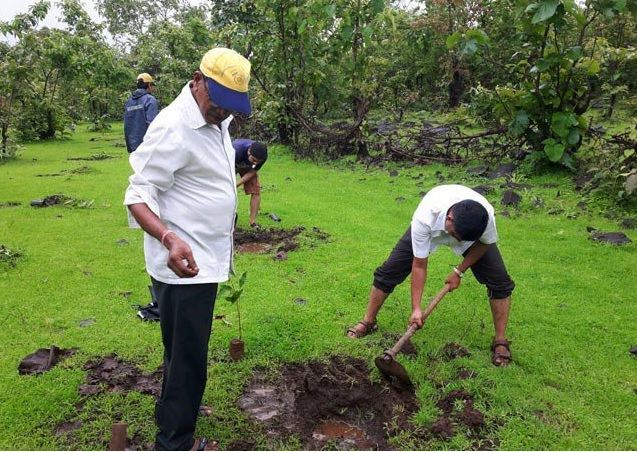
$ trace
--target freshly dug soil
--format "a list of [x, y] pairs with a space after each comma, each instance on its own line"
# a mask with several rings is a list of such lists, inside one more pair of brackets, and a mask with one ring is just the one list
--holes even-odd
[[[286, 257], [288, 252], [297, 250], [300, 246], [296, 238], [305, 231], [304, 227], [300, 226], [289, 229], [268, 228], [248, 229], [237, 228], [234, 232], [234, 245], [237, 251], [245, 253], [266, 253], [273, 250], [277, 253], [285, 253], [280, 255]], [[326, 241], [329, 235], [318, 228], [313, 227], [311, 233], [312, 238], [322, 241]], [[278, 260], [285, 260], [281, 256]]]
[[509, 189], [504, 192], [501, 200], [501, 204], [505, 206], [511, 206], [515, 207], [518, 206], [521, 201], [521, 196], [511, 189]]
[[106, 357], [92, 360], [88, 362], [83, 367], [88, 371], [85, 385], [80, 386], [79, 391], [80, 395], [92, 395], [104, 392], [126, 392], [135, 391], [156, 397], [160, 397], [163, 371], [161, 367], [151, 373], [145, 373], [131, 363], [125, 361], [113, 354]]
[[445, 360], [449, 361], [454, 359], [459, 358], [470, 356], [470, 353], [468, 349], [458, 343], [452, 342], [453, 343], [448, 343], [443, 346], [441, 350], [442, 355]]
[[53, 345], [50, 349], [44, 348], [39, 349], [35, 352], [26, 356], [20, 363], [18, 367], [18, 371], [20, 375], [35, 375], [43, 373], [50, 369], [63, 359], [74, 354], [77, 349], [62, 349]]
[[622, 232], [603, 232], [597, 231], [591, 233], [591, 240], [596, 241], [607, 243], [615, 245], [623, 245], [631, 242], [631, 239]]
[[368, 365], [360, 359], [335, 356], [325, 362], [315, 361], [303, 364], [287, 364], [281, 370], [280, 377], [275, 381], [270, 381], [263, 375], [256, 373], [237, 404], [256, 421], [263, 423], [271, 437], [285, 438], [291, 435], [298, 435], [305, 449], [339, 449], [352, 450], [389, 449], [388, 437], [410, 428], [409, 417], [419, 409], [413, 391], [399, 389], [370, 381]]

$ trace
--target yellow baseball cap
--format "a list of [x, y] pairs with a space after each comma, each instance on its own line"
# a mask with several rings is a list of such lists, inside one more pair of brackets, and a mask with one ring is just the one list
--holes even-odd
[[227, 48], [218, 47], [210, 50], [204, 55], [201, 61], [200, 68], [207, 80], [209, 96], [213, 103], [225, 109], [250, 115], [251, 109], [248, 92], [251, 65], [249, 61], [237, 52]]
[[142, 73], [137, 76], [136, 80], [141, 80], [146, 83], [154, 83], [154, 79], [153, 78], [150, 74], [146, 73]]

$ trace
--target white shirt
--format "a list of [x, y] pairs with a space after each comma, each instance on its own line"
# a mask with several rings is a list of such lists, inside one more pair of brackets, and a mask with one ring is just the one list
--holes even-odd
[[460, 185], [442, 185], [434, 188], [427, 193], [420, 203], [413, 216], [411, 226], [412, 245], [414, 256], [418, 258], [426, 258], [441, 245], [448, 245], [457, 255], [461, 255], [475, 242], [471, 241], [459, 241], [445, 231], [445, 220], [449, 208], [458, 202], [468, 199], [479, 202], [487, 211], [489, 218], [485, 231], [478, 241], [487, 244], [497, 243], [498, 237], [495, 222], [495, 215], [493, 206], [481, 195], [470, 188]]
[[[143, 142], [130, 156], [129, 160], [134, 172], [130, 178], [124, 201], [125, 205], [144, 203], [158, 216], [167, 227], [175, 232], [190, 245], [200, 272], [193, 278], [180, 278], [167, 266], [168, 251], [156, 238], [144, 233], [144, 248], [147, 272], [158, 281], [171, 284], [195, 284], [221, 282], [228, 280], [232, 262], [233, 247], [232, 243], [234, 220], [237, 202], [235, 167], [235, 153], [228, 131], [232, 116], [222, 123], [221, 128], [206, 123], [187, 84], [176, 99], [158, 115], [150, 125]], [[129, 225], [134, 228], [139, 226], [129, 211]]]

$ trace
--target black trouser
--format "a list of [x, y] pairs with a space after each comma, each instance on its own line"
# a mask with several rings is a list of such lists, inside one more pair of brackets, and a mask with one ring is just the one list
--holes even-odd
[[[388, 294], [392, 293], [395, 287], [404, 281], [411, 272], [413, 259], [413, 252], [411, 236], [411, 228], [410, 226], [395, 246], [387, 260], [374, 271], [373, 286]], [[472, 265], [471, 270], [478, 281], [487, 287], [487, 294], [490, 299], [501, 299], [509, 297], [514, 289], [515, 285], [508, 274], [501, 255], [496, 244], [492, 244], [482, 258]], [[468, 250], [463, 254], [466, 256]]]
[[208, 344], [211, 333], [213, 311], [217, 289], [217, 283], [182, 285], [165, 284], [151, 278], [160, 310], [160, 321], [164, 351], [164, 371], [161, 396], [156, 404], [155, 414], [158, 431], [155, 444], [156, 450], [188, 450], [193, 446], [196, 421], [207, 378], [207, 364]]

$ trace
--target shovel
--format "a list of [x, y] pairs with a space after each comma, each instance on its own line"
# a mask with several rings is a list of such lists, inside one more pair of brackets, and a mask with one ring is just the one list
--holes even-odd
[[[405, 369], [395, 358], [397, 354], [411, 337], [417, 330], [417, 324], [411, 324], [405, 333], [392, 348], [385, 351], [383, 355], [376, 358], [375, 363], [377, 367], [385, 377], [389, 378], [394, 377], [402, 384], [409, 387], [413, 385]], [[423, 313], [422, 319], [423, 323], [436, 306], [449, 291], [449, 285], [447, 283], [430, 302]]]

